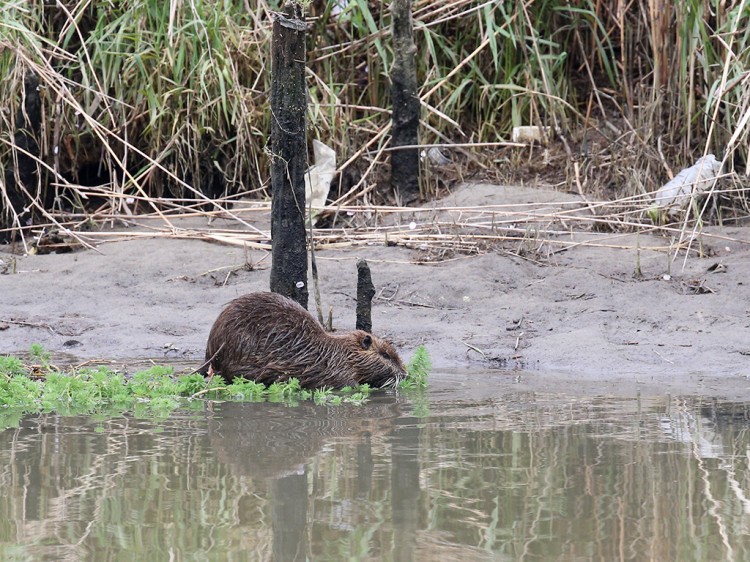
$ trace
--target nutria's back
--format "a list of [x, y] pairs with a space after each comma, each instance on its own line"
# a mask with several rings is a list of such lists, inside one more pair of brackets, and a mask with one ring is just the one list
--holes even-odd
[[251, 293], [235, 299], [220, 314], [211, 329], [206, 350], [206, 359], [217, 373], [229, 380], [236, 377], [242, 377], [268, 384], [294, 377], [306, 388], [338, 388], [366, 383], [374, 387], [394, 385], [405, 377], [405, 368], [395, 348], [389, 343], [363, 331], [356, 331], [340, 334], [329, 334], [299, 303], [275, 293]]

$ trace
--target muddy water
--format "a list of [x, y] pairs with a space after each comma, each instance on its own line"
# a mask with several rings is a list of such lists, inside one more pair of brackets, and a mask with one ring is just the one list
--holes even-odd
[[20, 428], [0, 431], [0, 560], [557, 560], [750, 560], [750, 406], [696, 397], [657, 396], [583, 397], [513, 391], [507, 380], [479, 375], [470, 377], [435, 377], [429, 392], [407, 396], [379, 395], [364, 406], [338, 406], [220, 403], [180, 411], [165, 420], [66, 418], [49, 415], [26, 418]]

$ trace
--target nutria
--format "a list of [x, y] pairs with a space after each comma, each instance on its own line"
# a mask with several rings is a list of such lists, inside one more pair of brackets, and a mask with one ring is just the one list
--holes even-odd
[[267, 384], [295, 377], [304, 388], [338, 388], [367, 384], [373, 387], [394, 386], [407, 375], [405, 368], [394, 347], [389, 343], [361, 330], [338, 334], [328, 333], [312, 315], [295, 301], [274, 293], [251, 293], [233, 300], [220, 314], [211, 329], [207, 345], [204, 372], [209, 372], [209, 363], [213, 371], [228, 380], [241, 377]]

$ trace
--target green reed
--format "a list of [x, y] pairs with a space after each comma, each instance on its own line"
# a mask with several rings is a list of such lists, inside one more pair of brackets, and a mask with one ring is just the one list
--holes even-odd
[[[707, 151], [727, 156], [727, 172], [746, 161], [750, 115], [748, 2], [638, 0], [619, 10], [617, 1], [564, 0], [415, 0], [414, 13], [422, 102], [421, 142], [492, 142], [508, 140], [515, 125], [552, 126], [565, 153], [556, 172], [572, 185], [571, 163], [579, 162], [588, 192], [621, 197], [654, 190], [672, 174]], [[0, 97], [0, 171], [8, 170], [14, 160], [12, 142], [25, 74], [35, 72], [42, 83], [44, 114], [39, 165], [48, 195], [37, 200], [51, 201], [57, 210], [99, 205], [91, 191], [102, 194], [107, 205], [98, 209], [112, 213], [151, 208], [154, 198], [167, 195], [197, 199], [264, 189], [268, 180], [270, 17], [280, 2], [156, 1], [30, 3], [8, 0], [0, 15]], [[335, 197], [354, 187], [354, 196], [386, 177], [384, 148], [388, 140], [391, 53], [387, 4], [356, 0], [346, 3], [318, 0], [305, 4], [309, 27], [308, 67], [310, 135], [331, 144], [348, 169], [334, 189]], [[474, 150], [482, 162], [513, 176], [517, 162], [511, 149]], [[386, 195], [387, 183], [375, 194]]]

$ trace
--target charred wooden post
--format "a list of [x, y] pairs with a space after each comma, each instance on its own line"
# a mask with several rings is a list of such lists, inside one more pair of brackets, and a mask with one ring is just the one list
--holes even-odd
[[[41, 123], [41, 105], [38, 76], [29, 73], [24, 82], [24, 98], [16, 116], [14, 140], [17, 168], [12, 161], [4, 176], [5, 188], [5, 196], [0, 195], [0, 229], [13, 228], [14, 219], [19, 219], [23, 217], [25, 204], [30, 203], [29, 198], [42, 196], [38, 189], [38, 171], [39, 145], [37, 139], [39, 135]], [[10, 235], [5, 236], [0, 232], [0, 240], [10, 239]]]
[[271, 231], [272, 243], [272, 262], [270, 285], [272, 291], [294, 299], [306, 308], [308, 303], [306, 240], [305, 225], [305, 192], [304, 173], [306, 166], [306, 126], [305, 122], [306, 104], [305, 75], [305, 25], [301, 6], [297, 1], [287, 0], [281, 13], [276, 14], [273, 22], [271, 105], [272, 118], [271, 141], [272, 158], [271, 171], [272, 195]]
[[375, 294], [374, 286], [371, 278], [371, 274], [369, 266], [363, 258], [357, 262], [357, 270], [358, 274], [357, 289], [356, 322], [356, 329], [368, 332], [372, 332], [372, 321], [371, 316], [372, 300]]
[[391, 4], [392, 28], [392, 36], [394, 55], [394, 62], [391, 70], [392, 122], [391, 144], [394, 149], [391, 153], [391, 184], [404, 203], [412, 202], [419, 197], [419, 148], [409, 148], [399, 149], [400, 146], [414, 146], [418, 144], [418, 130], [420, 114], [420, 102], [417, 92], [416, 59], [416, 47], [413, 37], [412, 12], [412, 0], [393, 0]]

